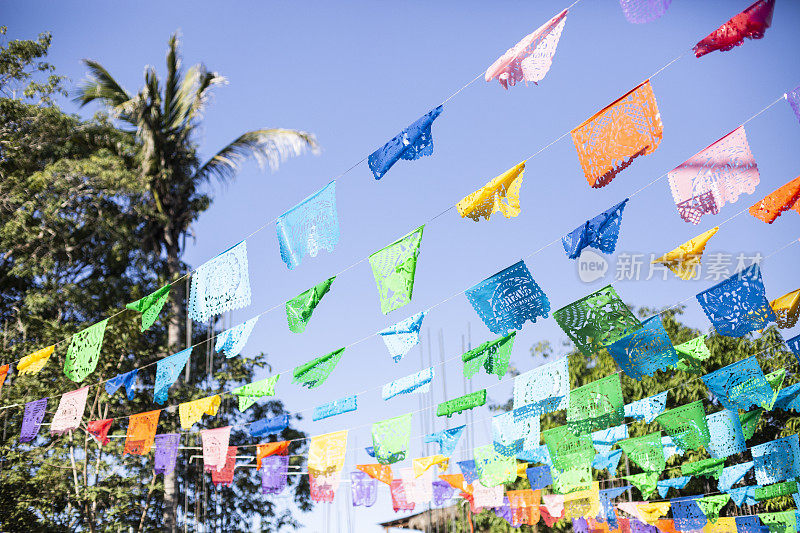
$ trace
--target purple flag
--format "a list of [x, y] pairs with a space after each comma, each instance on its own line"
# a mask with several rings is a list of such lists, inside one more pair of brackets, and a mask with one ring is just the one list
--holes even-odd
[[45, 414], [48, 398], [43, 398], [38, 400], [32, 401], [26, 404], [24, 414], [21, 431], [20, 442], [29, 442], [35, 439], [38, 433]]
[[452, 498], [455, 489], [446, 481], [437, 480], [433, 482], [433, 501], [435, 506], [443, 506], [448, 500]]
[[180, 434], [174, 433], [168, 434], [160, 434], [156, 435], [154, 441], [155, 449], [155, 470], [156, 474], [168, 474], [174, 471], [178, 451], [178, 447], [180, 440]]
[[261, 471], [261, 488], [262, 494], [276, 495], [282, 492], [285, 488], [287, 484], [287, 480], [289, 459], [289, 455], [270, 455], [262, 459], [260, 473]]
[[351, 483], [352, 505], [370, 507], [376, 502], [378, 489], [377, 485], [378, 480], [371, 477], [367, 474], [361, 471], [355, 471], [350, 473]]

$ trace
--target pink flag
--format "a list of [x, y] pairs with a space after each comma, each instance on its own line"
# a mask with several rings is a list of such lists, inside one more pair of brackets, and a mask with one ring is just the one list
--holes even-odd
[[85, 408], [88, 392], [88, 386], [61, 395], [58, 407], [51, 424], [50, 434], [61, 434], [78, 428], [80, 424]]
[[231, 426], [228, 426], [219, 428], [200, 431], [202, 443], [204, 467], [206, 471], [214, 470], [218, 472], [222, 470], [225, 466], [230, 436]]
[[774, 10], [775, 0], [758, 0], [744, 11], [739, 13], [698, 43], [694, 48], [695, 54], [698, 58], [713, 51], [728, 51], [743, 44], [745, 38], [760, 39], [764, 37], [766, 29], [770, 27]]
[[523, 80], [536, 83], [544, 78], [550, 67], [563, 29], [566, 21], [567, 10], [564, 10], [535, 31], [524, 38], [494, 62], [486, 71], [485, 78], [487, 82], [491, 81], [496, 78], [505, 89]]

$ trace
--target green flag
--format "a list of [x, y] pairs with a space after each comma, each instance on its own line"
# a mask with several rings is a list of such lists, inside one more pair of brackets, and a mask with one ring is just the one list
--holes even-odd
[[618, 443], [630, 460], [644, 470], [652, 472], [662, 472], [665, 466], [665, 461], [660, 432], [655, 432], [640, 437], [625, 439]]
[[515, 481], [517, 476], [517, 464], [514, 456], [507, 457], [496, 452], [493, 444], [483, 446], [474, 448], [473, 452], [476, 468], [482, 484], [487, 487], [493, 487], [505, 483]]
[[740, 413], [739, 417], [745, 439], [748, 440], [753, 436], [760, 421], [763, 410], [758, 408], [744, 413]]
[[686, 475], [698, 477], [712, 477], [718, 480], [724, 467], [725, 459], [723, 458], [713, 458], [709, 459], [705, 459], [693, 462], [685, 463], [681, 465], [681, 471], [682, 475]]
[[671, 437], [675, 444], [685, 451], [694, 450], [708, 446], [710, 438], [705, 412], [702, 401], [696, 401], [667, 411], [659, 415], [656, 420], [665, 432]]
[[309, 388], [316, 388], [324, 383], [338, 363], [346, 348], [341, 348], [337, 350], [306, 363], [295, 368], [293, 374], [293, 383], [298, 383]]
[[568, 426], [563, 425], [542, 432], [542, 438], [548, 449], [553, 466], [557, 469], [564, 471], [577, 468], [585, 463], [591, 463], [595, 455], [595, 451], [590, 433], [576, 436]]
[[592, 484], [592, 468], [590, 462], [585, 461], [585, 456], [580, 455], [573, 460], [571, 459], [566, 460], [570, 465], [566, 470], [560, 470], [555, 468], [551, 469], [552, 483], [552, 487], [554, 492], [562, 494], [568, 494], [575, 491], [589, 489]]
[[380, 297], [381, 311], [386, 314], [409, 303], [412, 297], [417, 258], [422, 237], [424, 226], [420, 226], [419, 228], [371, 255], [369, 259]]
[[756, 501], [761, 501], [784, 496], [789, 496], [798, 492], [797, 481], [791, 480], [785, 482], [768, 485], [763, 487], [757, 486], [755, 490], [755, 497]]
[[655, 490], [657, 487], [657, 483], [661, 473], [659, 472], [644, 472], [638, 474], [627, 476], [623, 476], [623, 478], [631, 482], [640, 491], [642, 498], [646, 500]]
[[765, 378], [770, 384], [774, 392], [778, 393], [781, 389], [786, 374], [786, 370], [787, 369], [783, 368], [770, 373], [765, 376]]
[[65, 375], [73, 381], [80, 382], [91, 373], [94, 371], [97, 365], [105, 331], [109, 319], [105, 319], [73, 335], [71, 342], [68, 348], [64, 369]]
[[709, 358], [711, 354], [705, 342], [707, 335], [702, 335], [691, 340], [673, 347], [683, 357], [680, 361], [674, 365], [676, 369], [698, 374], [702, 372], [701, 363]]
[[314, 310], [320, 302], [324, 295], [329, 292], [331, 286], [336, 277], [334, 276], [318, 284], [314, 287], [305, 291], [292, 299], [286, 302], [285, 306], [288, 325], [290, 330], [295, 333], [303, 333], [312, 315]]
[[757, 515], [764, 525], [766, 525], [769, 529], [770, 533], [796, 533], [796, 520], [795, 509], [774, 513], [761, 513]]
[[407, 454], [410, 440], [412, 413], [403, 415], [372, 424], [372, 430], [373, 446], [375, 457], [380, 464], [388, 465], [405, 459]]
[[233, 389], [232, 393], [238, 397], [238, 407], [240, 411], [244, 411], [252, 405], [259, 398], [263, 396], [271, 396], [275, 394], [275, 386], [281, 374], [279, 374]]
[[485, 342], [476, 348], [467, 352], [462, 355], [462, 360], [464, 364], [463, 373], [465, 377], [472, 378], [479, 370], [482, 365], [487, 374], [494, 374], [501, 378], [506, 374], [508, 367], [510, 358], [514, 343], [516, 332], [514, 331], [508, 335], [494, 340]]
[[171, 284], [167, 284], [148, 295], [132, 303], [126, 304], [126, 308], [141, 313], [141, 332], [149, 329], [155, 321], [167, 300], [171, 289]]
[[567, 413], [567, 420], [569, 426], [575, 434], [588, 433], [624, 423], [624, 404], [619, 373], [616, 373], [570, 391]]
[[695, 500], [700, 509], [711, 523], [716, 523], [719, 517], [719, 513], [721, 509], [730, 499], [730, 495], [726, 493], [726, 494], [715, 495], [699, 498]]
[[437, 407], [436, 415], [450, 417], [454, 414], [477, 407], [481, 406], [485, 404], [487, 393], [485, 389], [478, 391], [450, 400], [440, 403]]

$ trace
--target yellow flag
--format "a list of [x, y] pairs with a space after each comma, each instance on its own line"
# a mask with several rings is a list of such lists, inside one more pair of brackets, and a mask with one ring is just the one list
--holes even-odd
[[412, 464], [414, 476], [415, 478], [420, 476], [427, 470], [436, 464], [443, 471], [447, 470], [449, 463], [449, 458], [440, 454], [436, 455], [413, 459]]
[[483, 187], [458, 202], [456, 206], [462, 218], [467, 216], [477, 222], [483, 216], [487, 221], [493, 213], [500, 211], [506, 218], [516, 217], [521, 212], [519, 197], [525, 166], [525, 160], [519, 164], [493, 179]]
[[659, 518], [667, 514], [670, 509], [670, 502], [647, 502], [638, 504], [637, 508], [639, 516], [650, 525], [654, 525]]
[[17, 365], [17, 370], [20, 375], [25, 374], [34, 374], [40, 371], [47, 362], [54, 351], [55, 345], [51, 345], [51, 346], [44, 348], [22, 358]]
[[660, 263], [665, 265], [671, 270], [680, 278], [684, 280], [690, 280], [696, 278], [699, 274], [698, 268], [701, 263], [701, 258], [707, 243], [711, 237], [715, 235], [720, 227], [715, 227], [707, 231], [688, 241], [657, 259], [652, 263]]
[[707, 524], [700, 530], [704, 533], [737, 533], [737, 527], [734, 517], [720, 517], [716, 522], [712, 522], [709, 520]]
[[600, 508], [599, 497], [599, 483], [595, 481], [589, 489], [578, 491], [563, 495], [564, 516], [566, 518], [596, 517], [599, 513]]
[[334, 474], [338, 474], [344, 466], [346, 453], [348, 430], [340, 431], [312, 437], [311, 440], [308, 455], [308, 469], [310, 473], [316, 476], [320, 476]]
[[517, 468], [517, 477], [519, 478], [523, 478], [527, 479], [527, 473], [528, 463], [518, 463]]
[[778, 327], [782, 329], [787, 329], [795, 326], [800, 316], [800, 288], [780, 297], [770, 302], [770, 305], [776, 315]]
[[219, 395], [216, 395], [204, 398], [179, 404], [179, 413], [182, 430], [188, 430], [197, 422], [202, 418], [203, 414], [216, 415], [221, 403], [221, 399]]

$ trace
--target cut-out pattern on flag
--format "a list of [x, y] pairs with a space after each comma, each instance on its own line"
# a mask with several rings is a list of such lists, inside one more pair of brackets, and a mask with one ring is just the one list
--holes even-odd
[[433, 503], [437, 508], [442, 506], [453, 497], [455, 491], [451, 485], [447, 482], [438, 480], [433, 482], [432, 486], [433, 492]]
[[555, 320], [576, 346], [584, 355], [589, 356], [629, 333], [641, 328], [641, 324], [617, 294], [613, 286], [609, 285], [556, 311], [554, 315]]
[[550, 467], [546, 465], [541, 465], [543, 466], [531, 467], [526, 469], [527, 478], [531, 489], [537, 490], [542, 489], [552, 484], [552, 480]]
[[502, 455], [513, 457], [523, 449], [530, 449], [538, 445], [540, 440], [540, 418], [535, 415], [517, 419], [512, 410], [492, 417], [492, 437], [495, 450]]
[[772, 321], [777, 320], [767, 300], [759, 265], [755, 263], [697, 295], [697, 299], [709, 319], [719, 334], [734, 337], [740, 337], [752, 331], [763, 329]]
[[762, 501], [783, 496], [790, 496], [795, 493], [797, 493], [797, 481], [793, 480], [770, 485], [763, 487], [756, 487], [755, 496], [756, 501]]
[[738, 453], [746, 451], [747, 447], [739, 418], [737, 412], [726, 409], [706, 416], [710, 438], [710, 442], [707, 448], [711, 456], [715, 458], [725, 458]]
[[590, 488], [568, 494], [564, 496], [564, 517], [569, 519], [573, 518], [594, 517], [598, 514], [600, 509], [599, 496], [599, 482], [592, 482]]
[[759, 485], [766, 485], [782, 481], [800, 476], [800, 445], [798, 441], [798, 434], [793, 435], [751, 447], [751, 453], [753, 458], [756, 480]]
[[414, 503], [408, 500], [406, 492], [406, 486], [402, 479], [394, 479], [390, 485], [390, 491], [392, 502], [392, 507], [395, 512], [404, 511], [409, 511], [414, 509], [415, 505]]
[[788, 329], [794, 327], [797, 323], [800, 316], [800, 288], [770, 302], [770, 306], [775, 314], [778, 327], [782, 329]]
[[371, 477], [387, 485], [390, 485], [393, 478], [391, 467], [387, 465], [375, 464], [364, 464], [360, 465], [356, 465], [356, 468]]
[[485, 79], [488, 83], [496, 78], [501, 86], [506, 89], [522, 81], [529, 82], [536, 84], [543, 79], [551, 67], [553, 58], [565, 24], [568, 10], [564, 10], [532, 33], [525, 37], [501, 56], [486, 70]]
[[710, 458], [697, 461], [683, 463], [681, 466], [681, 473], [684, 475], [690, 475], [696, 477], [702, 477], [718, 479], [723, 469], [725, 460], [724, 459]]
[[221, 486], [229, 486], [233, 483], [233, 478], [236, 465], [236, 458], [238, 447], [234, 446], [228, 446], [227, 453], [223, 468], [219, 470], [211, 470], [212, 481], [216, 487]]
[[774, 191], [755, 204], [749, 209], [749, 213], [767, 223], [772, 224], [784, 211], [795, 210], [800, 214], [800, 177], [798, 177]]
[[745, 439], [748, 440], [752, 437], [760, 421], [763, 411], [760, 409], [755, 409], [751, 411], [739, 414], [740, 421]]
[[476, 468], [481, 483], [487, 487], [495, 487], [504, 483], [512, 482], [517, 478], [516, 461], [515, 457], [508, 457], [496, 452], [492, 444], [479, 447], [476, 447], [473, 451]]
[[660, 414], [664, 411], [666, 407], [668, 391], [665, 391], [658, 394], [635, 401], [624, 406], [624, 416], [633, 418], [638, 420], [642, 420], [648, 424], [654, 420]]
[[318, 476], [313, 474], [309, 474], [310, 493], [311, 499], [314, 502], [332, 503], [334, 499], [335, 493], [339, 483], [338, 476], [335, 480], [328, 476]]
[[277, 374], [249, 384], [247, 384], [236, 388], [231, 391], [238, 399], [238, 409], [243, 412], [252, 405], [260, 398], [264, 396], [274, 396], [276, 384], [281, 374]]
[[44, 417], [46, 413], [48, 398], [43, 398], [26, 403], [24, 413], [22, 424], [21, 433], [19, 441], [27, 443], [33, 441], [38, 434]]
[[111, 442], [107, 435], [113, 421], [113, 419], [103, 419], [101, 420], [93, 420], [88, 422], [87, 427], [87, 431], [101, 447]]
[[352, 506], [358, 506], [371, 507], [377, 501], [378, 489], [377, 481], [365, 473], [360, 471], [350, 472]]
[[771, 24], [775, 0], [759, 0], [733, 17], [695, 45], [694, 51], [697, 58], [714, 51], [729, 51], [743, 43], [745, 38], [754, 39], [762, 39], [766, 30]]
[[755, 356], [751, 356], [745, 359], [740, 360], [703, 376], [702, 381], [726, 409], [735, 410], [739, 409], [747, 410], [754, 406], [771, 408], [776, 398], [774, 391], [764, 375], [762, 370]]
[[598, 453], [605, 454], [609, 452], [615, 443], [629, 437], [628, 426], [624, 424], [620, 425], [597, 431], [596, 431], [591, 434], [592, 442]]
[[154, 388], [154, 401], [162, 406], [167, 401], [169, 388], [174, 384], [187, 363], [192, 352], [192, 346], [177, 353], [162, 359], [157, 362], [155, 383]]
[[221, 403], [221, 399], [219, 395], [211, 396], [192, 401], [179, 404], [179, 414], [182, 430], [188, 430], [202, 418], [203, 414], [207, 414], [213, 417], [217, 413]]
[[375, 457], [381, 465], [392, 464], [405, 459], [408, 449], [410, 439], [412, 414], [410, 413], [372, 424], [372, 435]]
[[622, 222], [623, 211], [629, 199], [626, 199], [587, 221], [562, 238], [562, 244], [567, 255], [571, 259], [577, 259], [585, 248], [590, 247], [597, 249], [607, 254], [613, 253], [616, 247]]
[[314, 408], [313, 416], [312, 420], [316, 421], [357, 410], [357, 396], [353, 395], [335, 400]]
[[155, 473], [168, 475], [174, 471], [178, 453], [178, 447], [180, 443], [180, 434], [176, 433], [169, 433], [167, 434], [160, 434], [156, 435], [154, 440], [155, 452]]
[[798, 335], [786, 341], [787, 347], [791, 350], [798, 362], [800, 362], [800, 335]]
[[692, 496], [688, 497], [676, 498], [670, 501], [674, 524], [676, 530], [686, 532], [700, 530], [706, 525], [708, 520], [698, 505], [696, 500], [700, 496]]
[[114, 394], [117, 390], [123, 386], [125, 387], [128, 400], [133, 400], [135, 393], [134, 389], [137, 381], [138, 369], [135, 369], [131, 371], [123, 374], [120, 374], [106, 381], [105, 386], [106, 393], [110, 396]]
[[382, 389], [382, 397], [385, 401], [402, 394], [421, 393], [427, 393], [430, 389], [430, 384], [434, 377], [434, 367], [429, 367], [418, 372], [398, 379], [384, 385]]
[[670, 488], [677, 490], [683, 489], [691, 479], [691, 476], [681, 476], [679, 477], [666, 479], [658, 481], [657, 486], [658, 492], [661, 498], [666, 498], [667, 495]]
[[449, 458], [439, 454], [436, 455], [418, 458], [414, 458], [412, 461], [412, 469], [414, 477], [417, 478], [434, 466], [436, 466], [443, 471], [447, 470], [449, 463]]
[[786, 99], [793, 111], [799, 122], [800, 120], [800, 85], [788, 92], [784, 95]]
[[389, 245], [370, 255], [369, 259], [379, 295], [382, 313], [386, 314], [408, 304], [412, 297], [417, 261], [424, 229], [423, 225]]
[[222, 332], [217, 335], [215, 343], [215, 349], [216, 353], [223, 352], [227, 358], [231, 358], [239, 355], [247, 342], [259, 317], [257, 316]]
[[489, 220], [492, 214], [500, 212], [507, 218], [515, 217], [521, 212], [519, 196], [525, 167], [525, 160], [514, 167], [493, 179], [483, 187], [472, 193], [457, 203], [456, 207], [462, 218], [468, 217], [477, 222], [482, 218]]
[[705, 412], [702, 401], [696, 401], [667, 411], [659, 415], [656, 420], [662, 428], [680, 448], [686, 451], [708, 446], [710, 438]]
[[760, 513], [757, 515], [764, 525], [768, 527], [770, 533], [794, 533], [797, 529], [797, 520], [795, 510], [790, 510], [774, 513]]
[[600, 512], [597, 519], [605, 521], [610, 529], [618, 529], [619, 525], [618, 524], [613, 500], [620, 496], [626, 491], [632, 487], [630, 486], [622, 486], [599, 491], [600, 508]]
[[288, 325], [289, 329], [294, 333], [303, 333], [314, 311], [323, 298], [330, 290], [332, 284], [336, 277], [334, 276], [305, 291], [297, 296], [286, 302], [285, 306]]
[[455, 428], [448, 429], [430, 434], [424, 436], [424, 443], [438, 443], [439, 447], [439, 453], [446, 456], [451, 456], [453, 453], [461, 437], [466, 426], [462, 425]]
[[288, 453], [289, 441], [282, 441], [278, 442], [271, 442], [257, 445], [256, 462], [257, 460], [257, 469], [261, 469], [263, 459], [275, 455], [285, 455]]
[[150, 328], [155, 321], [169, 297], [171, 288], [171, 284], [167, 284], [148, 295], [134, 302], [126, 304], [126, 308], [141, 313], [141, 332], [145, 331]]
[[25, 356], [17, 363], [17, 372], [21, 375], [38, 373], [48, 361], [55, 349], [55, 345], [52, 345]]
[[[762, 529], [761, 521], [758, 516], [736, 516], [735, 521], [736, 529], [738, 533], [761, 533]], [[737, 503], [737, 505], [741, 505], [741, 503]]]
[[665, 370], [678, 362], [680, 357], [673, 347], [668, 335], [663, 326], [661, 315], [656, 315], [642, 322], [641, 328], [619, 339], [607, 347], [608, 351], [626, 374], [633, 379], [641, 380], [644, 375], [653, 376], [657, 370]]
[[643, 470], [653, 472], [659, 472], [663, 471], [666, 462], [663, 453], [660, 432], [655, 432], [639, 437], [626, 439], [619, 442], [620, 447], [626, 454], [628, 458]]
[[80, 424], [85, 408], [89, 387], [87, 386], [66, 393], [61, 396], [57, 410], [52, 420], [50, 430], [51, 435], [59, 435], [77, 429]]
[[485, 389], [478, 391], [450, 400], [448, 400], [437, 405], [436, 415], [450, 417], [454, 414], [460, 414], [464, 411], [485, 405], [487, 393]]
[[467, 485], [472, 485], [479, 477], [477, 472], [475, 460], [469, 460], [465, 461], [456, 462], [459, 468]]
[[615, 373], [601, 379], [580, 387], [571, 390], [567, 412], [567, 423], [575, 434], [582, 434], [604, 429], [620, 424], [624, 421], [622, 389], [619, 374]]
[[514, 396], [513, 405], [516, 412], [523, 412], [535, 415], [545, 414], [557, 410], [566, 409], [569, 404], [569, 398], [570, 388], [568, 360], [566, 356], [558, 360], [538, 367], [515, 377], [514, 382]]
[[303, 365], [296, 367], [293, 372], [293, 379], [292, 383], [297, 383], [310, 389], [321, 386], [327, 379], [338, 363], [346, 348], [341, 348], [326, 355], [317, 358]]
[[129, 420], [123, 454], [146, 455], [148, 454], [153, 444], [161, 411], [160, 409], [129, 416]]
[[224, 312], [242, 308], [250, 304], [251, 298], [246, 241], [243, 241], [201, 266], [192, 274], [189, 307], [189, 317], [197, 322], [205, 323], [211, 318]]
[[650, 154], [656, 150], [662, 139], [663, 127], [660, 115], [650, 81], [647, 80], [607, 106], [572, 130], [572, 137], [585, 176], [590, 185], [595, 188], [603, 187], [612, 181], [617, 174], [630, 165], [636, 157]]
[[278, 434], [289, 426], [289, 414], [277, 415], [279, 416], [265, 418], [252, 423], [249, 427], [249, 436], [256, 438], [272, 434]]
[[567, 470], [581, 463], [589, 464], [595, 455], [595, 451], [592, 442], [591, 436], [587, 434], [577, 436], [572, 432], [568, 426], [564, 425], [549, 429], [542, 432], [542, 438], [549, 451], [550, 456], [554, 467], [558, 470]]
[[549, 455], [549, 451], [546, 445], [543, 444], [536, 446], [529, 450], [524, 450], [517, 454], [517, 458], [528, 463], [539, 463], [552, 466], [552, 461]]
[[730, 496], [726, 493], [721, 495], [716, 495], [706, 496], [702, 498], [698, 498], [696, 501], [701, 510], [712, 524], [718, 521], [720, 509], [730, 500]]
[[648, 23], [657, 19], [664, 15], [670, 5], [672, 0], [620, 0], [620, 5], [624, 15], [628, 22], [636, 24]]
[[542, 496], [542, 504], [540, 507], [541, 516], [547, 525], [547, 527], [552, 527], [555, 522], [563, 517], [564, 512], [563, 499], [563, 495], [553, 494], [547, 494]]
[[336, 181], [331, 181], [327, 186], [308, 197], [279, 217], [276, 222], [276, 228], [281, 257], [284, 262], [290, 270], [299, 266], [304, 256], [316, 257], [320, 250], [324, 249], [331, 253], [338, 243], [340, 234], [338, 221], [336, 201]]
[[684, 456], [684, 451], [674, 442], [670, 436], [662, 436], [662, 445], [665, 459], [667, 460], [675, 455]]
[[623, 450], [621, 449], [611, 451], [598, 453], [592, 461], [592, 467], [597, 470], [607, 470], [610, 474], [615, 476], [619, 463], [621, 459]]
[[539, 317], [547, 318], [550, 311], [550, 302], [544, 292], [535, 281], [523, 260], [503, 270], [468, 289], [465, 293], [470, 303], [489, 330], [496, 334], [505, 335], [512, 329], [520, 329], [526, 321], [536, 322]]
[[104, 335], [108, 321], [107, 318], [73, 335], [66, 356], [64, 371], [65, 375], [73, 381], [80, 382], [96, 369]]
[[551, 470], [553, 481], [552, 490], [557, 493], [566, 494], [589, 488], [592, 482], [592, 471], [591, 462], [584, 461], [582, 457], [576, 458], [569, 456], [569, 458], [575, 460], [564, 469], [555, 469]]
[[429, 156], [433, 154], [434, 148], [431, 127], [434, 121], [443, 111], [444, 106], [440, 105], [418, 119], [389, 141], [381, 148], [372, 153], [368, 159], [368, 165], [376, 180], [380, 180], [399, 159], [410, 160], [415, 160], [423, 156]]
[[438, 477], [444, 481], [453, 488], [459, 491], [465, 492], [469, 490], [466, 482], [464, 478], [463, 474], [442, 474]]
[[704, 214], [717, 214], [726, 203], [735, 203], [742, 193], [752, 194], [760, 181], [758, 168], [749, 147], [744, 126], [743, 125], [695, 155], [668, 173], [668, 177], [673, 197], [680, 215], [686, 221], [697, 225]]
[[698, 374], [702, 372], [702, 363], [710, 357], [711, 353], [705, 342], [707, 335], [702, 335], [686, 342], [675, 346], [675, 349], [682, 358], [675, 366], [676, 369]]
[[480, 480], [474, 482], [472, 495], [473, 499], [472, 506], [474, 509], [473, 514], [484, 508], [502, 507], [504, 499], [504, 487], [499, 485], [490, 487], [485, 486]]
[[626, 476], [622, 476], [622, 478], [628, 481], [638, 489], [643, 499], [647, 499], [657, 488], [657, 482], [661, 472], [642, 472], [642, 473]]
[[334, 486], [338, 486], [339, 478], [342, 468], [344, 467], [347, 445], [348, 429], [312, 437], [309, 447], [308, 458], [308, 472], [316, 476], [328, 476], [328, 479], [334, 481]]
[[419, 343], [420, 332], [422, 323], [428, 311], [422, 311], [387, 328], [379, 332], [387, 348], [395, 363], [398, 363], [408, 352], [411, 348]]
[[225, 466], [229, 444], [231, 429], [231, 425], [214, 429], [201, 430], [200, 433], [202, 444], [202, 452], [205, 472], [213, 470], [221, 471]]
[[754, 466], [753, 460], [745, 463], [741, 463], [723, 468], [720, 474], [717, 485], [718, 490], [725, 492], [729, 491], [733, 485], [739, 483]]
[[516, 331], [512, 331], [509, 335], [490, 341], [485, 342], [476, 348], [461, 355], [464, 366], [463, 373], [466, 378], [471, 378], [483, 367], [487, 374], [495, 374], [500, 379], [506, 374], [515, 339]]
[[289, 464], [289, 457], [285, 455], [274, 455], [262, 459], [262, 468], [260, 469], [261, 477], [261, 493], [269, 495], [277, 495], [282, 493], [287, 485], [287, 481]]
[[692, 280], [696, 279], [700, 276], [701, 262], [703, 253], [708, 242], [718, 231], [720, 227], [715, 227], [686, 242], [651, 262], [662, 264], [675, 273], [680, 279], [687, 280]]

